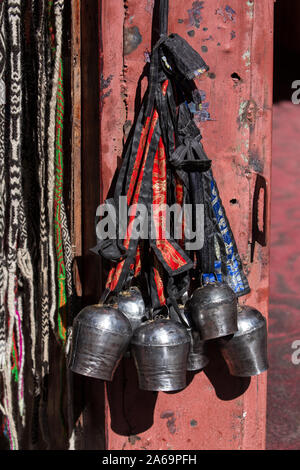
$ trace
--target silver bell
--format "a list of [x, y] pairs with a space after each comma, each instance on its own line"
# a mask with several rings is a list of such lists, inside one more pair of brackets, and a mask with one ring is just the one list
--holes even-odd
[[[207, 346], [206, 342], [201, 340], [198, 332], [190, 327], [188, 327], [187, 331], [190, 336], [191, 342], [188, 358], [187, 365], [187, 371], [195, 371], [203, 369], [208, 363], [209, 359], [206, 354]], [[184, 305], [178, 305], [179, 310], [178, 314], [174, 309], [170, 309], [170, 315], [173, 315], [172, 319], [176, 319], [178, 321], [184, 321], [185, 325], [190, 325], [190, 316], [187, 308], [186, 312]]]
[[143, 298], [139, 289], [135, 285], [127, 290], [120, 292], [117, 298], [118, 306], [118, 310], [120, 311], [127, 317], [131, 324], [133, 331], [139, 326], [147, 319], [145, 311], [145, 304]]
[[92, 305], [84, 308], [76, 317], [73, 324], [73, 328], [71, 352], [69, 366], [72, 371], [83, 375], [93, 377], [104, 380], [111, 381], [115, 370], [119, 362], [126, 350], [132, 337], [132, 329], [129, 321], [124, 314], [112, 306], [104, 305]]
[[139, 386], [142, 390], [159, 391], [174, 391], [182, 389], [186, 386], [186, 373], [187, 361], [190, 344], [190, 338], [186, 328], [182, 325], [169, 319], [149, 320], [135, 330], [131, 343], [131, 347], [137, 370], [139, 382]]
[[190, 317], [195, 329], [199, 332], [201, 340], [207, 340], [229, 335], [237, 332], [237, 297], [231, 288], [225, 283], [216, 282], [210, 283], [196, 289], [193, 293], [191, 298], [187, 303], [185, 308], [187, 313]]
[[258, 375], [268, 369], [267, 348], [267, 333], [266, 320], [258, 310], [248, 306], [241, 306], [238, 310], [238, 331], [232, 336], [227, 338], [223, 338], [219, 340], [221, 352], [228, 366], [230, 374], [234, 376], [247, 377]]
[[188, 371], [195, 371], [203, 369], [207, 365], [209, 361], [206, 350], [207, 346], [206, 342], [201, 340], [198, 332], [192, 329], [187, 329], [188, 332], [191, 338], [191, 345], [188, 357], [187, 368]]

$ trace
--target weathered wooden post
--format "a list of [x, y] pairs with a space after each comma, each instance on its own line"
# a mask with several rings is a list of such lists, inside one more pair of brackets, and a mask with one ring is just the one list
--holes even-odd
[[[269, 279], [269, 211], [270, 189], [272, 88], [273, 42], [273, 0], [232, 0], [230, 5], [221, 0], [193, 1], [171, 0], [170, 4], [169, 29], [183, 36], [204, 58], [210, 67], [208, 75], [196, 84], [203, 96], [202, 111], [198, 115], [198, 123], [202, 131], [204, 148], [213, 162], [213, 168], [224, 205], [229, 217], [251, 286], [251, 293], [241, 300], [255, 307], [267, 316]], [[266, 373], [249, 380], [230, 376], [223, 367], [220, 357], [216, 356], [215, 360], [203, 372], [196, 374], [187, 388], [176, 394], [144, 392], [138, 390], [134, 368], [131, 360], [125, 359], [117, 371], [114, 382], [106, 387], [106, 448], [114, 449], [263, 449], [265, 445]], [[101, 0], [99, 4], [100, 112], [99, 164], [101, 200], [105, 199], [120, 158], [123, 144], [134, 118], [137, 86], [151, 47], [151, 36], [153, 0]], [[142, 93], [146, 86], [144, 78], [141, 84]]]

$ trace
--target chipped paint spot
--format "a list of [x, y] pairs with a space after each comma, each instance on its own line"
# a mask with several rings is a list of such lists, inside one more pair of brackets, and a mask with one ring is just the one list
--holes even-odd
[[231, 32], [231, 39], [232, 41], [235, 37], [236, 39], [236, 33], [233, 29]]
[[257, 154], [251, 154], [249, 158], [249, 164], [252, 169], [257, 173], [263, 173], [264, 169], [264, 165], [260, 158]]
[[133, 26], [128, 28], [124, 28], [124, 55], [128, 55], [137, 49], [137, 48], [142, 41], [142, 37], [139, 30], [137, 26]]
[[186, 33], [191, 37], [193, 37], [195, 35], [195, 31], [193, 30], [191, 30]]
[[254, 4], [253, 0], [248, 0], [247, 3], [246, 3], [249, 8], [247, 12], [247, 14], [252, 20], [254, 16]]
[[148, 13], [151, 14], [152, 14], [154, 6], [154, 4], [155, 0], [147, 0], [147, 4], [145, 8]]
[[243, 414], [243, 419], [245, 419], [247, 415], [247, 411], [244, 411]]
[[182, 19], [178, 19], [178, 23], [181, 24], [185, 21]]
[[252, 99], [241, 102], [239, 110], [239, 130], [241, 127], [246, 128], [250, 128], [251, 131], [254, 128], [256, 120], [257, 110], [257, 106], [256, 102]]
[[131, 445], [134, 445], [136, 442], [141, 440], [142, 439], [138, 436], [136, 435], [132, 435], [128, 437], [128, 440]]
[[174, 416], [174, 412], [168, 410], [162, 413], [161, 413], [160, 417], [163, 419], [167, 419], [167, 427], [170, 433], [173, 434], [176, 432], [176, 424], [175, 426], [176, 419]]
[[196, 427], [198, 424], [199, 423], [195, 420], [193, 418], [190, 422], [190, 424], [192, 427]]
[[214, 39], [212, 35], [211, 35], [207, 38], [202, 39], [202, 42], [209, 41]]
[[161, 413], [160, 418], [164, 419], [169, 418], [174, 416], [174, 412], [172, 411], [167, 410], [167, 411]]
[[104, 93], [103, 94], [103, 90], [108, 88], [110, 85], [113, 78], [113, 75], [111, 74], [105, 79], [103, 74], [101, 74], [100, 77], [100, 93], [101, 91], [100, 98], [101, 102], [103, 103], [106, 98], [109, 97], [112, 92], [112, 88], [111, 88], [107, 91]]
[[248, 163], [248, 156], [246, 154], [242, 153], [241, 152], [241, 156], [245, 163]]
[[243, 54], [242, 58], [244, 59], [246, 67], [249, 67], [251, 63], [251, 56], [250, 49], [249, 49]]
[[204, 7], [204, 1], [194, 1], [192, 5], [192, 8], [188, 10], [189, 22], [191, 26], [195, 26], [196, 28], [200, 28], [200, 24], [203, 20], [202, 13], [201, 11]]
[[216, 78], [216, 74], [213, 72], [208, 72], [208, 77], [211, 79], [215, 79]]
[[100, 77], [100, 90], [102, 90], [109, 87], [107, 86], [111, 85], [110, 84], [113, 78], [113, 75], [111, 74], [105, 79], [103, 74], [101, 74]]
[[219, 15], [224, 19], [222, 20], [226, 23], [229, 21], [235, 22], [235, 20], [236, 12], [228, 5], [226, 5], [225, 9], [219, 8], [215, 11], [215, 14]]
[[202, 53], [203, 52], [205, 53], [209, 51], [208, 50], [207, 46], [203, 45], [204, 46], [201, 46]]
[[111, 89], [106, 92], [101, 94], [101, 100], [103, 103], [105, 99], [111, 95], [112, 91], [112, 89]]
[[167, 420], [167, 427], [169, 431], [171, 434], [175, 434], [176, 430], [176, 428], [175, 421], [176, 421], [175, 417], [173, 417]]

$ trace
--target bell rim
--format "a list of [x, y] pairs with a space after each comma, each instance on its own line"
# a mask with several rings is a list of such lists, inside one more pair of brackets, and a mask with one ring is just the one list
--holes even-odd
[[141, 386], [143, 385], [139, 384], [139, 387], [141, 390], [150, 391], [164, 392], [179, 391], [185, 389], [187, 385], [185, 381], [185, 384], [183, 384], [177, 388], [177, 387], [175, 388], [171, 386], [170, 387], [156, 386], [150, 387], [149, 385], [148, 389], [146, 386]]
[[[99, 328], [99, 327], [83, 323], [81, 324], [85, 327], [83, 328], [89, 328], [93, 330], [97, 330], [98, 331], [111, 333], [111, 334], [123, 337], [127, 335], [130, 339], [131, 338], [133, 333], [128, 332], [130, 333], [123, 332], [121, 333], [117, 331], [113, 331], [105, 328]], [[76, 326], [78, 324], [80, 324], [80, 320], [76, 320], [75, 318], [73, 325], [74, 330]]]
[[[208, 303], [203, 302], [201, 305], [201, 307], [205, 307], [205, 310], [207, 310], [207, 306], [211, 305], [211, 308], [214, 308], [219, 306], [220, 305], [226, 305], [233, 304], [233, 303], [237, 305], [237, 297], [230, 299], [225, 299], [226, 300], [224, 303], [224, 299], [219, 301], [217, 302], [206, 302]], [[185, 309], [186, 310], [190, 309], [189, 308], [189, 304], [186, 304]], [[191, 304], [193, 302], [193, 298], [191, 298], [190, 301]]]
[[[225, 348], [227, 343], [237, 338], [239, 338], [245, 336], [254, 332], [254, 331], [258, 331], [267, 327], [267, 325], [265, 317], [261, 317], [265, 320], [259, 325], [260, 326], [254, 325], [251, 329], [247, 330], [237, 329], [237, 331], [233, 333], [229, 333], [229, 334], [225, 336], [229, 336], [231, 335], [233, 336], [226, 341], [224, 339], [223, 343], [221, 342], [224, 346]], [[219, 338], [221, 339], [225, 337], [223, 336]]]
[[230, 375], [237, 377], [254, 377], [259, 375], [263, 373], [268, 371], [269, 367], [269, 364], [267, 364], [267, 366], [256, 372], [251, 374], [240, 374], [232, 373], [230, 370]]
[[202, 286], [198, 287], [192, 294], [190, 298], [186, 304], [185, 303], [185, 308], [188, 309], [189, 304], [193, 302], [193, 297], [196, 292], [201, 290], [209, 286], [213, 288], [222, 287], [226, 288], [226, 290], [230, 295], [230, 297], [221, 300], [216, 302], [212, 302], [211, 299], [210, 299], [206, 301], [202, 301], [202, 306], [213, 305], [214, 307], [219, 305], [220, 304], [228, 304], [233, 303], [233, 302], [237, 304], [238, 299], [237, 296], [231, 287], [226, 283], [214, 282], [216, 283], [207, 283]]
[[132, 341], [130, 343], [131, 345], [145, 347], [162, 347], [177, 346], [181, 346], [185, 344], [187, 344], [191, 342], [190, 340], [186, 340], [179, 343], [168, 343], [162, 344], [143, 343], [139, 343]]
[[82, 376], [94, 378], [100, 380], [106, 381], [110, 381], [110, 383], [113, 379], [113, 375], [110, 375], [110, 378], [102, 378], [94, 374], [85, 373], [81, 371], [80, 372], [71, 366], [69, 368], [72, 372]]
[[206, 361], [202, 361], [204, 362], [204, 366], [203, 364], [200, 368], [196, 367], [198, 368], [192, 368], [188, 366], [190, 365], [187, 365], [187, 369], [185, 369], [189, 372], [198, 371], [202, 370], [209, 364], [210, 360], [209, 358], [206, 358]]

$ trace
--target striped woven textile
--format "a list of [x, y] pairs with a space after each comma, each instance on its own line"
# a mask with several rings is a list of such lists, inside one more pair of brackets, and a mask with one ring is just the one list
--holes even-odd
[[[63, 86], [64, 0], [5, 0], [0, 2], [0, 449], [52, 449], [59, 438], [64, 448], [75, 448], [72, 412], [72, 385], [66, 369], [66, 340], [68, 327], [71, 322], [73, 289], [71, 266], [72, 262], [71, 240], [63, 195], [64, 185], [64, 91]], [[55, 417], [49, 414], [53, 397], [52, 391], [58, 381], [60, 390], [57, 394], [61, 404]]]

